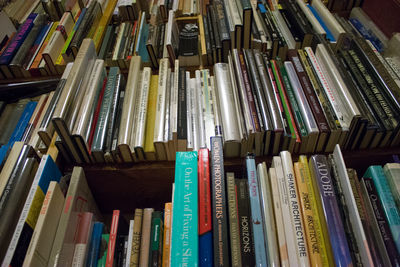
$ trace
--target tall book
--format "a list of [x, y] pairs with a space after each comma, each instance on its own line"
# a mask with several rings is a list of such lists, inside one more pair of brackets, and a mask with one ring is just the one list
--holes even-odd
[[148, 266], [149, 262], [149, 255], [150, 241], [151, 221], [152, 213], [155, 211], [151, 208], [147, 208], [143, 210], [142, 230], [140, 244], [139, 266]]
[[313, 178], [313, 186], [317, 201], [318, 209], [320, 214], [325, 214], [326, 219], [321, 223], [327, 225], [326, 226], [327, 232], [323, 234], [329, 237], [332, 248], [333, 257], [337, 265], [352, 266], [352, 260], [346, 238], [343, 223], [340, 218], [340, 214], [330, 172], [329, 169], [328, 162], [325, 156], [321, 155], [315, 155], [310, 158], [309, 163], [311, 174]]
[[198, 174], [199, 182], [198, 180], [199, 194], [199, 265], [204, 266], [212, 266], [213, 262], [213, 246], [212, 225], [211, 202], [211, 192], [210, 168], [209, 151], [206, 147], [198, 151]]
[[72, 172], [70, 184], [66, 196], [66, 201], [64, 204], [63, 211], [58, 225], [56, 234], [51, 252], [48, 264], [54, 266], [64, 266], [72, 262], [73, 251], [76, 240], [73, 234], [76, 230], [79, 224], [78, 213], [87, 211], [93, 213], [96, 220], [100, 220], [101, 216], [90, 190], [82, 167], [75, 167]]
[[186, 264], [189, 266], [198, 266], [198, 220], [198, 196], [197, 165], [197, 152], [177, 152], [176, 157], [175, 186], [173, 204], [173, 215], [171, 239], [172, 244], [171, 251], [171, 266], [180, 266]]
[[27, 252], [22, 266], [28, 267], [29, 266], [47, 266], [48, 260], [50, 255], [60, 216], [63, 208], [64, 200], [64, 196], [57, 181], [52, 181], [49, 186], [42, 206], [40, 212]]
[[86, 265], [89, 267], [97, 267], [97, 264], [100, 253], [100, 251], [102, 236], [104, 229], [104, 224], [100, 222], [94, 222], [93, 227], [92, 234], [90, 238], [90, 241], [87, 254], [87, 260]]
[[212, 225], [213, 233], [214, 261], [214, 265], [219, 266], [229, 266], [230, 262], [229, 260], [228, 239], [228, 214], [226, 208], [226, 194], [225, 175], [223, 162], [223, 151], [222, 136], [215, 136], [211, 138], [211, 163], [210, 161], [211, 169], [211, 189], [212, 199], [213, 227]]
[[386, 163], [383, 169], [392, 193], [394, 199], [398, 208], [400, 207], [400, 164], [398, 163]]
[[369, 167], [363, 176], [367, 178], [372, 178], [377, 191], [379, 195], [379, 198], [385, 214], [385, 217], [388, 223], [395, 243], [398, 251], [400, 251], [400, 222], [399, 213], [392, 195], [390, 189], [386, 176], [384, 175], [383, 168], [377, 165], [374, 165]]
[[264, 241], [264, 224], [261, 211], [260, 197], [259, 190], [257, 174], [254, 156], [248, 155], [246, 158], [246, 162], [247, 176], [249, 189], [251, 212], [254, 243], [255, 252], [256, 266], [267, 266], [267, 248]]

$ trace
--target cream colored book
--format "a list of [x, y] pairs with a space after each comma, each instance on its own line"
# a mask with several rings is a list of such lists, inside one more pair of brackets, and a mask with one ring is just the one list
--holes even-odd
[[212, 94], [214, 94], [214, 92], [211, 87], [210, 82], [210, 74], [208, 69], [203, 69], [205, 70], [201, 70], [201, 81], [202, 79], [201, 97], [203, 109], [203, 114], [205, 131], [206, 147], [209, 149], [211, 149], [210, 143], [211, 137], [215, 135], [214, 113], [212, 99], [213, 99]]
[[145, 208], [143, 214], [142, 229], [141, 242], [140, 247], [139, 266], [148, 266], [149, 260], [149, 253], [151, 234], [151, 222], [152, 214], [154, 210], [153, 208]]
[[47, 266], [48, 261], [56, 232], [63, 206], [64, 202], [64, 196], [57, 181], [51, 181], [41, 208], [39, 217], [31, 239], [23, 265], [25, 267], [34, 267]]
[[277, 266], [280, 264], [277, 238], [277, 234], [273, 209], [272, 192], [267, 170], [266, 163], [264, 162], [257, 165], [257, 176], [259, 180], [260, 194], [260, 199], [262, 207], [262, 213], [264, 217], [265, 240], [266, 240], [268, 251], [268, 258], [269, 266]]
[[7, 158], [3, 167], [0, 174], [0, 196], [1, 196], [3, 192], [5, 187], [17, 161], [22, 149], [24, 145], [24, 142], [15, 142], [12, 148], [10, 153]]
[[160, 60], [158, 88], [157, 98], [155, 123], [154, 134], [154, 138], [153, 140], [158, 160], [167, 160], [167, 155], [165, 150], [164, 141], [164, 133], [165, 111], [166, 101], [165, 97], [166, 93], [166, 87], [167, 79], [166, 79], [168, 72], [168, 58], [164, 58]]
[[155, 121], [156, 111], [157, 93], [158, 87], [158, 75], [152, 75], [150, 82], [147, 111], [146, 122], [145, 138], [144, 151], [146, 160], [155, 161], [156, 159], [156, 154], [154, 144], [153, 142], [154, 136]]
[[70, 125], [74, 122], [71, 118], [71, 113], [76, 112], [80, 106], [77, 102], [82, 100], [80, 98], [76, 99], [77, 93], [82, 92], [81, 88], [86, 72], [92, 70], [96, 57], [96, 53], [93, 41], [92, 39], [84, 39], [78, 53], [58, 102], [52, 118], [53, 123], [59, 135], [67, 147], [74, 159], [78, 163], [82, 163], [83, 161], [79, 152], [72, 140], [70, 136]]
[[203, 110], [204, 110], [203, 106], [202, 95], [202, 86], [201, 71], [196, 69], [195, 74], [196, 83], [195, 98], [196, 109], [195, 113], [198, 117], [198, 128], [199, 132], [198, 137], [198, 144], [199, 148], [207, 148], [205, 131], [204, 117]]
[[[282, 167], [284, 175], [284, 179], [286, 183], [287, 192], [288, 196], [291, 226], [293, 230], [293, 236], [295, 248], [295, 252], [297, 256], [298, 264], [295, 266], [302, 266], [306, 267], [310, 266], [306, 237], [302, 218], [302, 214], [299, 201], [297, 188], [291, 155], [289, 151], [281, 151], [280, 155], [282, 162]], [[289, 252], [290, 255], [293, 252]]]
[[48, 94], [42, 94], [39, 99], [32, 115], [26, 128], [23, 136], [20, 140], [28, 143], [38, 123], [38, 121], [43, 112], [43, 109], [45, 105], [48, 98]]
[[298, 261], [295, 236], [294, 235], [294, 230], [291, 221], [292, 221], [290, 212], [290, 208], [289, 195], [286, 183], [286, 179], [285, 175], [283, 171], [282, 160], [280, 156], [274, 156], [272, 163], [272, 168], [274, 168], [276, 173], [276, 179], [278, 184], [281, 207], [282, 217], [285, 235], [288, 257], [288, 261], [290, 266], [300, 266], [300, 262]]
[[139, 160], [145, 160], [144, 150], [145, 138], [146, 121], [148, 100], [150, 83], [151, 73], [151, 68], [145, 67], [142, 72], [141, 87], [138, 91], [138, 95], [136, 100], [135, 109], [135, 120], [134, 124], [135, 126], [134, 130], [135, 134], [132, 133], [132, 140], [131, 144], [135, 151], [135, 153]]
[[104, 60], [100, 59], [97, 59], [91, 72], [89, 80], [91, 82], [87, 84], [87, 88], [80, 89], [85, 92], [82, 101], [82, 105], [80, 106], [78, 115], [73, 128], [71, 132], [72, 136], [80, 151], [86, 163], [91, 163], [90, 155], [89, 154], [90, 148], [88, 145], [89, 137], [91, 130], [93, 126], [93, 119], [95, 111], [104, 82], [106, 75]]
[[[174, 149], [170, 151], [169, 146], [169, 142], [170, 130], [170, 109], [171, 103], [170, 105], [171, 95], [171, 68], [168, 68], [167, 72], [166, 83], [166, 91], [165, 100], [166, 104], [165, 108], [165, 112], [164, 133], [164, 146], [167, 157], [167, 160], [171, 161], [174, 160], [173, 153]], [[172, 138], [172, 134], [171, 132], [171, 136]]]
[[273, 209], [276, 225], [277, 237], [279, 248], [280, 263], [282, 267], [290, 267], [289, 262], [287, 244], [284, 227], [282, 211], [281, 206], [281, 202], [279, 190], [279, 183], [275, 169], [272, 166], [269, 170], [269, 181], [271, 185], [271, 189], [273, 205]]
[[192, 121], [192, 102], [191, 93], [193, 89], [191, 85], [190, 72], [186, 70], [186, 103], [187, 117], [186, 115], [187, 123], [187, 151], [192, 151], [193, 149], [193, 138], [195, 133], [194, 132]]
[[122, 160], [125, 162], [133, 162], [132, 149], [134, 149], [130, 147], [132, 131], [134, 127], [134, 111], [137, 94], [139, 90], [138, 84], [140, 72], [142, 68], [142, 64], [140, 56], [135, 56], [131, 58], [129, 70], [128, 78], [125, 91], [125, 95], [123, 105], [121, 120], [119, 128], [118, 141], [118, 147], [121, 154]]

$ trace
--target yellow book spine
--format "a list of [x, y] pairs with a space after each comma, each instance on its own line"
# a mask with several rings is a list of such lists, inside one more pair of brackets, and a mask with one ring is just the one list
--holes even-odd
[[173, 203], [169, 202], [165, 204], [164, 223], [164, 229], [163, 244], [162, 263], [162, 267], [166, 267], [170, 266], [170, 258], [171, 238], [171, 230], [172, 210], [172, 204]]
[[158, 75], [152, 75], [150, 83], [149, 93], [148, 100], [148, 110], [146, 120], [145, 142], [144, 148], [145, 154], [148, 153], [155, 153], [155, 149], [153, 141], [154, 137], [155, 118], [156, 114], [156, 103], [157, 99], [158, 81]]
[[54, 133], [54, 134], [48, 149], [47, 152], [47, 154], [51, 156], [54, 162], [57, 162], [58, 152], [59, 152], [55, 144], [57, 137], [58, 136], [57, 133]]
[[112, 16], [112, 15], [117, 3], [117, 1], [113, 1], [109, 0], [106, 8], [95, 32], [93, 36], [93, 40], [95, 45], [96, 51], [99, 52], [102, 42], [105, 32], [105, 30]]
[[318, 187], [315, 180], [311, 175], [306, 155], [299, 156], [299, 161], [303, 164], [305, 171], [306, 177], [305, 175], [307, 185], [309, 192], [311, 209], [316, 216], [314, 216], [315, 222], [315, 231], [319, 240], [323, 240], [320, 243], [321, 250], [320, 252], [323, 266], [335, 266], [332, 251], [330, 242], [328, 232], [321, 201], [316, 195], [318, 192], [315, 191]]
[[305, 227], [305, 231], [307, 240], [309, 257], [311, 266], [318, 267], [323, 267], [322, 258], [320, 253], [321, 249], [321, 241], [318, 237], [315, 228], [315, 216], [311, 208], [309, 191], [306, 180], [306, 171], [304, 167], [304, 163], [299, 162], [294, 163], [294, 168], [300, 203], [303, 221]]

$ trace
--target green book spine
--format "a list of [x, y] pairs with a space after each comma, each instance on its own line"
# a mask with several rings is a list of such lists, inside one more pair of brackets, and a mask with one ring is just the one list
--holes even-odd
[[161, 259], [162, 243], [163, 227], [163, 223], [162, 219], [163, 213], [160, 211], [155, 211], [152, 213], [151, 230], [150, 242], [149, 261], [149, 267], [156, 267], [161, 265]]
[[97, 267], [105, 267], [106, 263], [108, 246], [109, 238], [109, 234], [102, 234], [100, 248], [99, 256], [97, 264]]

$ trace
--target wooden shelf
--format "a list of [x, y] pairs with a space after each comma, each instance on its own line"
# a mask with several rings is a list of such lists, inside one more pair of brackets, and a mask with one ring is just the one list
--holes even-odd
[[[111, 213], [113, 209], [119, 209], [124, 213], [133, 213], [135, 208], [141, 208], [152, 207], [159, 210], [163, 209], [165, 202], [171, 201], [172, 184], [174, 180], [174, 174], [175, 162], [163, 161], [165, 162], [143, 162], [130, 165], [96, 166], [97, 165], [84, 166], [86, 176], [90, 187], [101, 211], [106, 214]], [[382, 165], [388, 162], [393, 162], [393, 155], [400, 155], [400, 147], [395, 148], [390, 148], [353, 151], [344, 151], [343, 154], [347, 167], [356, 169], [357, 173], [361, 176], [369, 165], [377, 164]], [[245, 158], [224, 158], [225, 171], [235, 172], [235, 177], [246, 177], [245, 170]], [[256, 157], [257, 163], [265, 161], [270, 167], [272, 156]], [[293, 154], [293, 160], [297, 160], [297, 156]], [[68, 167], [70, 171], [72, 167]]]

